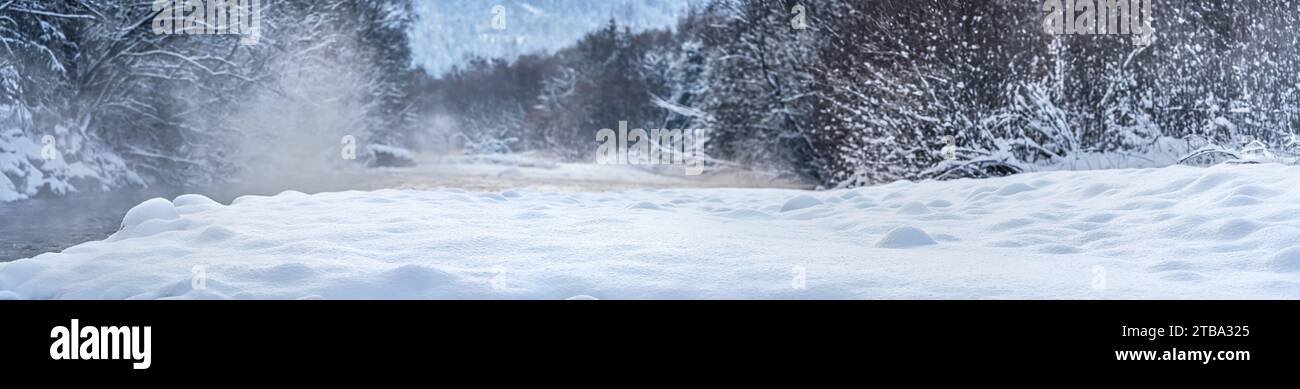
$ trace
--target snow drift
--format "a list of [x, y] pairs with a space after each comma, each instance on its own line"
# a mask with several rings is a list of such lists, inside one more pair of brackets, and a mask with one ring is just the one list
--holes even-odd
[[[1034, 173], [996, 179], [911, 183], [819, 192], [735, 189], [686, 189], [583, 193], [561, 193], [530, 190], [478, 193], [455, 190], [347, 192], [308, 195], [290, 191], [272, 197], [247, 196], [225, 206], [196, 195], [150, 200], [130, 212], [121, 231], [109, 239], [0, 265], [0, 297], [27, 299], [300, 299], [459, 299], [865, 298], [1086, 299], [1129, 298], [1300, 298], [1300, 169], [1275, 164], [1157, 169]], [[792, 273], [806, 278], [792, 283]]]

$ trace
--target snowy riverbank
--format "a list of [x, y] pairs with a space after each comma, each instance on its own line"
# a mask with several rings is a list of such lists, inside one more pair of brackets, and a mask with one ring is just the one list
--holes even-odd
[[818, 192], [760, 189], [663, 189], [592, 193], [527, 190], [481, 193], [452, 190], [391, 190], [243, 197], [226, 206], [195, 195], [148, 202], [128, 214], [124, 230], [107, 240], [0, 265], [0, 298], [52, 299], [257, 298], [395, 299], [408, 298], [562, 299], [582, 295], [605, 299], [676, 298], [1047, 298], [1300, 298], [1300, 168], [1274, 165], [1036, 173], [996, 179], [894, 184], [872, 188]]

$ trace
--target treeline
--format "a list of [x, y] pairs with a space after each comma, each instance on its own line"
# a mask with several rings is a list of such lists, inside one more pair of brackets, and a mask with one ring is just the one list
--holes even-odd
[[436, 78], [412, 68], [407, 33], [416, 19], [409, 0], [261, 0], [260, 43], [241, 46], [239, 36], [154, 33], [152, 2], [0, 0], [0, 201], [39, 194], [156, 183], [199, 183], [247, 179], [250, 172], [278, 173], [339, 165], [340, 138], [355, 138], [358, 143], [489, 152], [543, 151], [570, 160], [595, 160], [596, 132], [625, 121], [642, 128], [703, 129], [710, 163], [777, 171], [831, 185], [864, 185], [904, 179], [990, 176], [1044, 168], [1087, 168], [1169, 163], [1158, 155], [1210, 143], [1232, 148], [1254, 139], [1278, 149], [1294, 146], [1300, 111], [1298, 50], [1300, 3], [1281, 0], [1194, 1], [1158, 0], [1152, 6], [1154, 41], [1139, 46], [1131, 35], [1051, 35], [1045, 32], [1043, 2], [1013, 0], [953, 1], [937, 0], [717, 0], [693, 9], [671, 30], [632, 32], [612, 21], [566, 49], [509, 60], [477, 60]]
[[1245, 0], [1222, 2], [1163, 0], [1152, 4], [1154, 39], [1148, 42], [1135, 35], [1051, 35], [1045, 32], [1043, 2], [1011, 0], [958, 1], [718, 0], [690, 12], [672, 31], [629, 32], [612, 22], [568, 49], [549, 55], [526, 56], [514, 62], [476, 61], [445, 76], [420, 81], [417, 90], [426, 119], [446, 124], [444, 134], [477, 151], [547, 151], [576, 161], [594, 158], [595, 132], [624, 120], [645, 128], [709, 128], [707, 151], [717, 161], [779, 170], [833, 185], [862, 185], [906, 179], [992, 176], [1042, 168], [1094, 168], [1168, 163], [1157, 156], [1206, 143], [1234, 147], [1255, 139], [1281, 149], [1294, 140], [1300, 71], [1296, 54], [1300, 4], [1283, 0]]

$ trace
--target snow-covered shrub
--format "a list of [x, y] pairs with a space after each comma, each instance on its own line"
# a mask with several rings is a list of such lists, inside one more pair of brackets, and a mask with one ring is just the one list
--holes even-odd
[[707, 114], [711, 131], [706, 149], [710, 157], [747, 166], [826, 181], [827, 164], [835, 162], [827, 158], [836, 154], [810, 132], [820, 128], [815, 118], [819, 83], [817, 71], [825, 59], [819, 54], [818, 35], [814, 28], [826, 25], [816, 16], [829, 14], [816, 10], [826, 1], [808, 2], [807, 29], [797, 29], [792, 26], [792, 3], [781, 1], [741, 1], [728, 0], [712, 2], [679, 29], [698, 36], [708, 60], [708, 83], [706, 95], [693, 98], [694, 106]]

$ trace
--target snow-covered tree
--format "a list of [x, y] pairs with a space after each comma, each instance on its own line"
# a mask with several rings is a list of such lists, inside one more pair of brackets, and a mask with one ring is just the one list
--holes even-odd
[[699, 23], [709, 27], [699, 29], [702, 41], [708, 50], [711, 80], [709, 94], [700, 108], [710, 113], [713, 126], [708, 147], [711, 156], [743, 164], [793, 171], [820, 180], [826, 168], [827, 153], [809, 135], [815, 124], [811, 120], [817, 102], [813, 90], [817, 81], [813, 72], [819, 65], [820, 58], [816, 52], [816, 33], [811, 29], [818, 24], [818, 7], [811, 2], [724, 0], [710, 3]]

